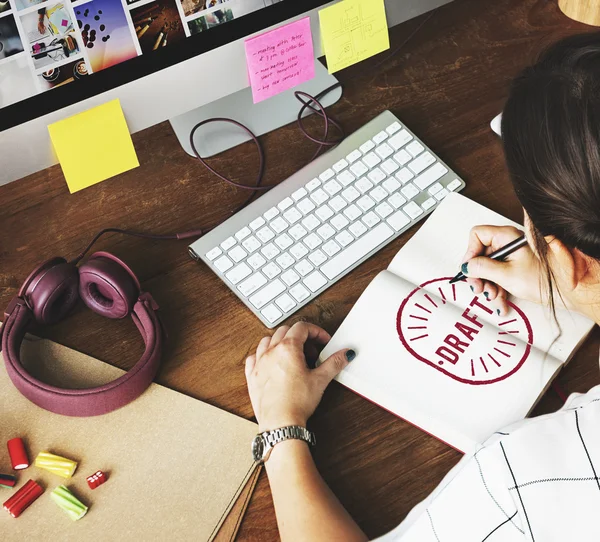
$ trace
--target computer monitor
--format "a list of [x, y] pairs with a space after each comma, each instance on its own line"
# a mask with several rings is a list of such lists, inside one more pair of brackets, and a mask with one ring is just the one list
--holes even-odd
[[[244, 115], [265, 120], [265, 115], [256, 115], [252, 102], [230, 97], [249, 87], [243, 42], [246, 38], [291, 20], [310, 15], [316, 56], [322, 56], [318, 17], [318, 10], [333, 2], [326, 0], [74, 0], [0, 0], [0, 185], [12, 181], [56, 163], [47, 129], [48, 124], [116, 98], [120, 99], [131, 133], [170, 119], [183, 144], [189, 126], [198, 118], [212, 113], [220, 106], [230, 110], [228, 115], [253, 124]], [[386, 5], [390, 26], [421, 14], [451, 0], [387, 0]], [[325, 70], [319, 70], [312, 86], [320, 91], [331, 80]], [[205, 151], [210, 155], [236, 143], [214, 137], [217, 147]], [[279, 119], [273, 114], [272, 122], [283, 124], [290, 121], [290, 108], [281, 106], [288, 112]], [[206, 104], [212, 104], [208, 111], [185, 114]], [[275, 126], [259, 126], [257, 130], [260, 134]], [[242, 105], [239, 111], [231, 111], [231, 103]]]

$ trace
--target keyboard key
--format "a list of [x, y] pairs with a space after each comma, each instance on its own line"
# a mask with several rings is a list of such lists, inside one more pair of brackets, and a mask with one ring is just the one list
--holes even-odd
[[300, 240], [302, 238], [308, 233], [306, 229], [300, 224], [297, 224], [288, 230], [289, 235], [296, 241]]
[[343, 247], [347, 246], [348, 245], [354, 241], [354, 236], [352, 236], [348, 231], [344, 231], [342, 232], [336, 236], [335, 240]]
[[351, 173], [357, 178], [361, 177], [363, 175], [369, 171], [369, 168], [361, 161], [357, 161], [359, 162], [354, 163], [350, 168]]
[[261, 271], [266, 275], [268, 279], [272, 279], [281, 273], [281, 269], [273, 262], [269, 263], [263, 267]]
[[256, 235], [261, 242], [265, 243], [269, 241], [275, 237], [275, 233], [266, 226], [256, 232]]
[[404, 208], [403, 206], [403, 210], [410, 218], [414, 219], [423, 214], [423, 210], [414, 201], [410, 201]]
[[352, 204], [344, 210], [344, 214], [349, 220], [353, 221], [360, 217], [362, 213], [362, 212], [356, 205]]
[[388, 197], [388, 193], [387, 192], [384, 188], [380, 186], [376, 186], [370, 193], [369, 191], [369, 196], [377, 203], [379, 203]]
[[349, 204], [340, 196], [336, 196], [330, 200], [329, 205], [333, 210], [333, 211], [337, 213], [347, 206]]
[[294, 284], [300, 280], [300, 276], [293, 270], [290, 269], [281, 275], [281, 279], [284, 281], [287, 286], [290, 286]]
[[382, 186], [391, 194], [393, 193], [401, 187], [401, 183], [394, 178], [390, 177], [383, 182]]
[[322, 246], [323, 251], [330, 257], [334, 255], [341, 250], [340, 246], [334, 241], [330, 240]]
[[448, 187], [446, 187], [448, 191], [454, 191], [458, 189], [461, 185], [461, 182], [457, 179], [455, 179], [446, 186]]
[[274, 258], [280, 254], [280, 250], [272, 243], [270, 243], [261, 249], [261, 253], [269, 260], [273, 259]]
[[247, 277], [252, 274], [252, 270], [246, 263], [242, 262], [242, 263], [238, 265], [225, 274], [226, 278], [235, 285]]
[[324, 190], [332, 196], [336, 194], [342, 190], [342, 186], [336, 181], [332, 180], [328, 182], [323, 186]]
[[448, 194], [449, 193], [447, 189], [445, 188], [444, 188], [435, 194], [435, 198], [439, 201], [443, 200]]
[[277, 264], [284, 270], [285, 270], [292, 266], [296, 261], [290, 254], [286, 252], [280, 256], [276, 259]]
[[306, 260], [303, 260], [296, 264], [294, 268], [301, 276], [305, 276], [313, 270], [314, 268], [311, 263]]
[[389, 159], [382, 163], [381, 168], [387, 175], [391, 175], [396, 172], [399, 168], [400, 167], [394, 160], [390, 159]]
[[232, 249], [232, 250], [228, 252], [228, 256], [236, 263], [242, 260], [247, 257], [247, 253], [242, 247], [238, 246], [237, 246]]
[[436, 162], [436, 158], [428, 151], [419, 156], [414, 160], [408, 164], [408, 167], [417, 175]]
[[238, 290], [246, 297], [251, 295], [268, 282], [266, 278], [259, 271], [238, 285]]
[[403, 147], [410, 141], [414, 138], [407, 130], [402, 130], [396, 134], [388, 140], [388, 143], [393, 149], [398, 150]]
[[275, 301], [276, 305], [285, 313], [290, 311], [297, 305], [295, 301], [287, 294], [284, 294]]
[[324, 225], [317, 229], [317, 234], [325, 240], [326, 240], [330, 238], [334, 235], [336, 234], [336, 230], [330, 225], [328, 224], [324, 224]]
[[323, 189], [319, 188], [312, 193], [310, 197], [317, 205], [320, 205], [329, 199], [329, 196]]
[[230, 237], [223, 241], [220, 245], [222, 249], [226, 251], [228, 250], [236, 244], [236, 240], [232, 237]]
[[351, 203], [356, 200], [360, 195], [360, 193], [357, 189], [352, 186], [351, 186], [346, 189], [341, 194], [347, 201]]
[[400, 194], [399, 193], [395, 193], [388, 199], [388, 203], [389, 203], [396, 209], [400, 208], [400, 207], [406, 203], [406, 199]]
[[341, 174], [337, 176], [336, 180], [345, 187], [352, 183], [356, 178], [350, 171], [346, 170], [341, 173]]
[[389, 135], [386, 131], [382, 131], [373, 137], [373, 142], [377, 145], [379, 145], [389, 137]]
[[394, 214], [387, 218], [387, 222], [396, 232], [399, 231], [409, 224], [410, 224], [411, 220], [401, 211], [394, 212]]
[[272, 221], [268, 225], [274, 230], [276, 234], [278, 234], [284, 231], [288, 226], [287, 222], [281, 217], [277, 217]]
[[314, 271], [314, 272], [306, 277], [303, 281], [304, 285], [308, 287], [311, 292], [317, 292], [321, 288], [327, 284], [326, 278], [318, 271]]
[[379, 246], [393, 235], [393, 231], [386, 223], [381, 223], [367, 233], [350, 246], [324, 264], [320, 269], [330, 281], [345, 271]]
[[362, 217], [362, 220], [365, 224], [367, 227], [371, 228], [381, 221], [380, 218], [373, 212], [371, 211], [367, 213]]
[[293, 245], [294, 243], [293, 239], [288, 235], [284, 233], [276, 239], [275, 238], [275, 243], [281, 250], [285, 250], [289, 247]]
[[268, 221], [272, 220], [275, 217], [279, 214], [279, 210], [275, 207], [273, 207], [267, 211], [263, 214], [263, 217]]
[[382, 170], [378, 168], [374, 168], [371, 172], [369, 172], [367, 176], [372, 183], [377, 184], [387, 178], [387, 176]]
[[400, 131], [402, 127], [401, 126], [399, 122], [393, 122], [386, 130], [389, 135], [393, 135], [399, 131]]
[[376, 213], [383, 218], [385, 218], [394, 212], [394, 210], [388, 203], [384, 202], [383, 203], [376, 207], [375, 210]]
[[433, 166], [429, 169], [417, 177], [414, 181], [415, 185], [419, 187], [419, 189], [424, 190], [432, 184], [437, 181], [441, 178], [448, 172], [447, 168], [438, 162]]
[[319, 179], [323, 182], [325, 182], [331, 179], [335, 176], [335, 171], [334, 173], [333, 169], [330, 168], [326, 170], [319, 176]]
[[348, 227], [349, 232], [357, 238], [358, 238], [368, 231], [364, 224], [360, 222], [356, 222], [352, 224], [351, 224], [349, 228]]
[[309, 250], [313, 250], [315, 249], [322, 244], [322, 239], [314, 233], [310, 233], [307, 237], [304, 238], [304, 243], [308, 248]]
[[251, 234], [251, 230], [247, 227], [244, 227], [235, 234], [236, 240], [241, 241], [247, 237]]
[[406, 150], [410, 153], [413, 158], [417, 156], [423, 152], [424, 151], [424, 147], [418, 141], [414, 141], [407, 145]]
[[326, 221], [334, 215], [334, 213], [331, 208], [327, 205], [325, 204], [320, 207], [315, 211], [315, 215], [322, 221]]
[[222, 252], [220, 248], [219, 247], [215, 247], [207, 253], [206, 252], [206, 257], [211, 261], [222, 254]]
[[303, 187], [294, 192], [292, 195], [293, 200], [297, 202], [303, 198], [308, 194], [307, 190]]
[[334, 171], [337, 173], [339, 173], [343, 170], [349, 165], [347, 161], [345, 159], [341, 159], [336, 163], [332, 166]]
[[264, 288], [249, 298], [249, 300], [257, 309], [261, 309], [263, 307], [286, 290], [285, 286], [279, 279], [275, 279], [275, 280], [266, 285]]
[[256, 253], [251, 256], [247, 259], [247, 263], [249, 263], [255, 270], [260, 268], [260, 267], [266, 263], [265, 259], [260, 253]]
[[317, 249], [312, 253], [308, 256], [308, 258], [311, 262], [314, 265], [318, 267], [327, 260], [327, 256], [321, 250]]
[[305, 186], [308, 192], [311, 192], [318, 188], [321, 184], [321, 182], [319, 179], [315, 178], [308, 182]]
[[369, 140], [359, 147], [359, 150], [364, 154], [365, 154], [369, 152], [373, 149], [375, 148], [375, 144], [373, 141]]
[[252, 221], [249, 226], [254, 231], [258, 230], [260, 228], [266, 223], [265, 219], [261, 216]]
[[367, 192], [373, 188], [373, 184], [365, 177], [362, 177], [356, 182], [354, 186], [362, 193], [363, 193]]
[[362, 161], [366, 167], [367, 166], [370, 169], [381, 163], [381, 159], [373, 152], [370, 152], [363, 157]]
[[393, 157], [393, 159], [402, 166], [406, 165], [408, 163], [412, 160], [412, 156], [405, 150], [403, 149], [396, 153]]
[[306, 215], [311, 212], [316, 208], [315, 204], [308, 198], [305, 198], [298, 203], [296, 207], [305, 215]]
[[273, 323], [279, 319], [283, 315], [279, 309], [273, 304], [270, 304], [262, 310], [261, 313], [270, 323]]
[[401, 191], [404, 196], [407, 200], [409, 200], [413, 198], [421, 192], [411, 183], [409, 183], [401, 189]]
[[305, 245], [302, 243], [297, 243], [297, 244], [290, 248], [289, 252], [297, 259], [295, 260], [300, 260], [309, 252]]
[[437, 202], [436, 202], [435, 198], [428, 198], [428, 199], [424, 201], [421, 205], [422, 208], [426, 211], [430, 209], [435, 206]]
[[330, 223], [336, 230], [340, 231], [346, 227], [349, 223], [348, 219], [342, 214], [338, 214], [331, 219]]
[[358, 201], [357, 199], [357, 204], [360, 209], [365, 212], [375, 206], [375, 202], [367, 195], [363, 195]]
[[261, 247], [261, 243], [256, 237], [252, 236], [250, 236], [242, 242], [242, 246], [247, 250], [250, 255]]
[[385, 160], [394, 154], [395, 150], [387, 144], [385, 143], [378, 146], [375, 151], [378, 156], [383, 160]]
[[297, 300], [295, 301], [301, 302], [310, 297], [310, 293], [302, 284], [298, 284], [289, 290], [289, 293]]
[[233, 264], [230, 259], [223, 255], [214, 262], [214, 266], [222, 273], [233, 267]]
[[362, 157], [362, 153], [359, 150], [355, 150], [346, 156], [346, 160], [351, 164], [355, 162]]
[[438, 192], [443, 189], [443, 186], [441, 185], [442, 184], [438, 182], [434, 184], [428, 189], [428, 193], [433, 196]]
[[406, 168], [402, 168], [399, 172], [396, 173], [395, 177], [400, 183], [405, 184], [415, 177], [414, 176], [413, 174], [410, 170]]
[[302, 221], [302, 224], [309, 232], [313, 230], [321, 224], [320, 220], [313, 214], [306, 216]]
[[283, 215], [283, 216], [287, 222], [292, 225], [294, 224], [301, 219], [303, 215], [302, 214], [299, 210], [295, 208], [291, 208], [286, 211]]

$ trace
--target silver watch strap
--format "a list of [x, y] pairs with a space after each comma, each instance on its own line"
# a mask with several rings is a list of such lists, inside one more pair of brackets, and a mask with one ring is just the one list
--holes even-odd
[[316, 438], [314, 434], [302, 426], [288, 426], [274, 430], [265, 432], [262, 435], [269, 448], [271, 448], [278, 443], [290, 439], [297, 439], [305, 441], [314, 446], [316, 443]]

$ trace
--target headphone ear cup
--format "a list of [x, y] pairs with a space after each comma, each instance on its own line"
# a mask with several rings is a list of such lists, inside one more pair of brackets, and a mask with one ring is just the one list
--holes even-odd
[[127, 317], [131, 313], [140, 293], [138, 285], [130, 273], [127, 267], [116, 258], [111, 255], [103, 255], [99, 253], [92, 256], [79, 270], [79, 294], [84, 303], [94, 312], [112, 319], [119, 319]]
[[43, 264], [32, 273], [23, 286], [21, 290], [30, 307], [37, 322], [44, 325], [52, 325], [63, 319], [75, 306], [79, 298], [78, 294], [79, 278], [77, 268], [72, 264], [68, 263], [61, 257]]

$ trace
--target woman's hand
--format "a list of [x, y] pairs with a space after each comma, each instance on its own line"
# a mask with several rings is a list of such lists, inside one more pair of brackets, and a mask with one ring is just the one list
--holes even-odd
[[490, 259], [485, 256], [504, 246], [510, 242], [522, 236], [523, 232], [513, 227], [486, 226], [475, 226], [470, 233], [468, 248], [463, 260], [462, 272], [468, 277], [467, 281], [477, 294], [483, 293], [492, 304], [499, 310], [501, 315], [505, 315], [508, 311], [507, 298], [507, 292], [520, 298], [540, 303], [540, 275], [541, 269], [539, 260], [529, 246], [524, 246], [513, 253], [503, 262]]
[[258, 345], [256, 354], [247, 357], [245, 370], [250, 398], [261, 432], [291, 425], [299, 425], [305, 427], [308, 419], [314, 412], [328, 384], [356, 355], [353, 351], [343, 350], [334, 354], [316, 369], [308, 369], [304, 351], [306, 341], [313, 341], [325, 345], [331, 338], [327, 332], [312, 324], [300, 322], [290, 327], [284, 326], [277, 329], [273, 336], [264, 337]]

